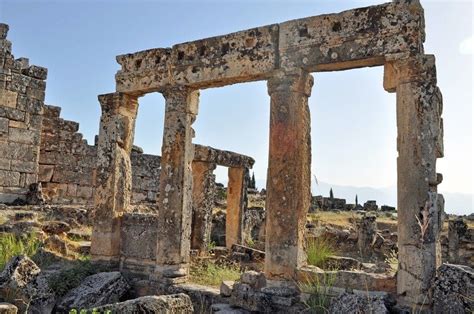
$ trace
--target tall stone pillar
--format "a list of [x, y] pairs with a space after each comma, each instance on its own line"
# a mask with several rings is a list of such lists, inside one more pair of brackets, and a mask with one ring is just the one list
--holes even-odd
[[390, 61], [385, 64], [384, 87], [389, 91], [396, 91], [397, 97], [397, 124], [398, 134], [397, 145], [398, 149], [397, 170], [398, 175], [397, 192], [399, 269], [397, 274], [397, 290], [404, 303], [413, 307], [427, 306], [431, 303], [430, 288], [437, 269], [441, 262], [441, 253], [439, 236], [442, 225], [444, 201], [442, 195], [437, 193], [437, 185], [442, 181], [442, 176], [436, 173], [436, 159], [443, 156], [442, 98], [440, 90], [436, 85], [436, 73], [434, 56], [425, 55], [401, 60]]
[[119, 261], [120, 247], [120, 217], [127, 209], [130, 204], [132, 184], [132, 177], [130, 155], [133, 142], [135, 123], [138, 106], [137, 98], [121, 93], [113, 93], [98, 96], [102, 111], [97, 149], [97, 162], [95, 174], [95, 192], [94, 197], [95, 215], [92, 235], [91, 250], [92, 260], [103, 261], [114, 264]]
[[308, 101], [313, 83], [313, 79], [311, 75], [301, 70], [290, 73], [278, 72], [268, 82], [268, 89], [271, 100], [270, 123], [269, 161], [267, 177], [266, 221], [266, 245], [265, 274], [268, 279], [281, 280], [293, 280], [296, 275], [296, 270], [306, 263], [306, 255], [304, 249], [304, 230], [307, 212], [310, 206], [311, 196], [310, 186], [311, 166], [310, 115]]
[[448, 230], [448, 262], [454, 264], [461, 264], [459, 253], [461, 238], [467, 234], [469, 229], [467, 224], [463, 220], [462, 218], [457, 218], [457, 219], [449, 221]]
[[226, 247], [231, 248], [233, 244], [242, 244], [242, 236], [243, 214], [246, 204], [246, 190], [245, 192], [246, 187], [245, 182], [246, 168], [238, 168], [230, 167], [228, 170], [227, 204], [226, 215]]
[[156, 265], [156, 275], [157, 279], [164, 277], [168, 278], [185, 277], [188, 271], [191, 231], [192, 209], [192, 163], [194, 155], [194, 149], [192, 143], [194, 132], [191, 126], [197, 116], [199, 93], [186, 87], [173, 87], [163, 92], [166, 102], [165, 121], [162, 147], [159, 202], [158, 207], [159, 220], [158, 229]]
[[192, 165], [193, 185], [193, 210], [192, 223], [191, 244], [191, 248], [199, 251], [200, 255], [206, 254], [210, 243], [210, 239], [212, 223], [212, 210], [214, 205], [215, 193], [215, 176], [213, 173], [216, 167], [216, 163], [197, 161], [193, 161]]

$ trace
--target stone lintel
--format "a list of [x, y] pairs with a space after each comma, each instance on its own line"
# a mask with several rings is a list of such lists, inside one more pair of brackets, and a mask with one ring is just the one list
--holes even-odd
[[251, 169], [255, 161], [253, 158], [248, 156], [229, 151], [220, 150], [212, 147], [195, 144], [194, 146], [195, 150], [194, 161], [200, 161], [205, 162], [214, 163], [220, 166], [239, 168], [244, 168]]
[[367, 66], [383, 65], [386, 55], [405, 53], [411, 55], [423, 53], [424, 31], [423, 9], [418, 2], [398, 2], [348, 10], [340, 13], [315, 16], [255, 28], [225, 35], [178, 44], [170, 48], [159, 48], [118, 56], [117, 60], [121, 67], [116, 76], [116, 87], [118, 91], [140, 94], [156, 91], [161, 91], [169, 86], [184, 85], [198, 89], [221, 86], [237, 83], [267, 79], [273, 76], [273, 71], [280, 69], [303, 68], [309, 72], [318, 71], [330, 71]]

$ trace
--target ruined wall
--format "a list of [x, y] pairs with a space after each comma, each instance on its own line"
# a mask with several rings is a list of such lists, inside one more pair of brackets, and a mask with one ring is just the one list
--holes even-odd
[[39, 170], [38, 181], [42, 183], [44, 195], [49, 203], [91, 203], [93, 194], [93, 175], [96, 164], [96, 150], [95, 146], [88, 145], [86, 140], [84, 140], [82, 134], [78, 133], [79, 125], [77, 122], [69, 121], [60, 118], [60, 114], [61, 108], [52, 106], [45, 106], [43, 118], [43, 124], [41, 136], [41, 145], [39, 163]]
[[[43, 124], [41, 135], [41, 146], [39, 160], [39, 170], [38, 181], [42, 183], [43, 189], [47, 202], [54, 203], [93, 204], [93, 186], [94, 170], [96, 166], [97, 147], [89, 144], [78, 131], [79, 123], [60, 118], [61, 108], [45, 105], [43, 115]], [[133, 187], [132, 203], [150, 203], [155, 201], [159, 188], [160, 160], [159, 156], [144, 154], [135, 149], [131, 154]]]
[[159, 156], [140, 153], [132, 151], [131, 157], [132, 169], [132, 203], [155, 203], [159, 194], [160, 168], [161, 157]]
[[6, 39], [8, 31], [8, 25], [0, 23], [0, 203], [9, 203], [19, 199], [25, 199], [30, 185], [37, 182], [38, 163], [43, 106], [46, 85], [47, 69], [33, 65], [29, 67], [29, 61], [25, 58], [14, 59], [11, 42]]

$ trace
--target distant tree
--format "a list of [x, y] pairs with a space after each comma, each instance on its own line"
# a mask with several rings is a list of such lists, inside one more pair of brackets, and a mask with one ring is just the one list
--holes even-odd
[[333, 200], [334, 198], [334, 196], [332, 188], [330, 190], [330, 199]]
[[355, 200], [355, 204], [357, 207], [358, 203], [358, 196], [356, 193]]
[[251, 188], [256, 189], [256, 182], [254, 172], [252, 173], [251, 184]]

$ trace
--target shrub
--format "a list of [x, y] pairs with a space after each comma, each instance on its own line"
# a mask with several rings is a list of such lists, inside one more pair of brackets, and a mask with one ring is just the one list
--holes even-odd
[[190, 280], [195, 283], [208, 286], [218, 287], [222, 281], [229, 280], [235, 281], [240, 278], [241, 272], [237, 266], [227, 265], [218, 265], [212, 262], [208, 261], [197, 265], [192, 266], [190, 270]]
[[333, 246], [327, 238], [323, 237], [317, 237], [313, 238], [309, 238], [307, 241], [307, 246], [306, 250], [307, 256], [307, 260], [308, 264], [313, 266], [322, 267], [324, 263], [328, 258], [329, 256], [334, 255], [334, 251]]
[[2, 234], [0, 237], [0, 270], [3, 270], [7, 262], [13, 257], [19, 255], [26, 255], [30, 257], [36, 254], [41, 245], [41, 243], [35, 234], [29, 234], [25, 236], [20, 237], [13, 234]]
[[59, 296], [64, 296], [67, 292], [76, 287], [80, 285], [80, 284], [85, 278], [89, 276], [107, 270], [102, 267], [93, 264], [87, 259], [85, 260], [78, 260], [74, 262], [73, 266], [67, 269], [60, 271], [59, 273], [52, 276], [48, 279], [48, 286]]

